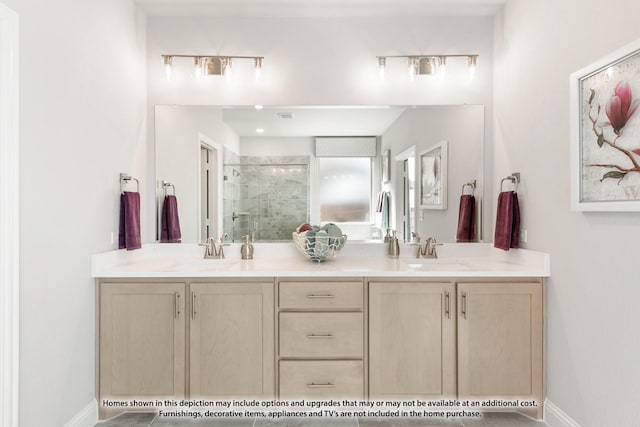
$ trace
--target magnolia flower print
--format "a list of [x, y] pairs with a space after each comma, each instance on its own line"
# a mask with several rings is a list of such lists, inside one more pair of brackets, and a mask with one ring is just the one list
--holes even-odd
[[[632, 94], [630, 86], [627, 81], [620, 81], [616, 86], [612, 95], [607, 102], [605, 109], [605, 113], [609, 121], [602, 123], [598, 123], [601, 110], [601, 106], [593, 103], [595, 96], [595, 90], [591, 89], [588, 101], [589, 107], [589, 119], [592, 124], [592, 129], [597, 138], [597, 145], [601, 148], [606, 145], [622, 153], [628, 158], [631, 163], [631, 168], [627, 165], [613, 164], [590, 164], [589, 166], [611, 169], [604, 174], [600, 181], [607, 179], [618, 179], [618, 184], [628, 173], [635, 172], [640, 172], [640, 165], [635, 157], [640, 156], [640, 147], [630, 150], [618, 145], [618, 141], [623, 135], [623, 129], [632, 118], [634, 118], [634, 114], [638, 108], [640, 103], [640, 99], [634, 100]], [[605, 129], [610, 127], [615, 137], [612, 139], [605, 135]]]
[[618, 83], [614, 91], [614, 94], [607, 103], [605, 111], [611, 125], [616, 135], [620, 135], [624, 126], [634, 113], [638, 107], [640, 100], [632, 101], [631, 90], [628, 81], [623, 81]]

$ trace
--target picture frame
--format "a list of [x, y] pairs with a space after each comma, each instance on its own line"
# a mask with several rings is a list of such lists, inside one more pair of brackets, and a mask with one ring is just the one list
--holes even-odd
[[382, 153], [382, 183], [386, 183], [390, 182], [390, 170], [391, 166], [390, 161], [390, 150], [388, 149]]
[[448, 141], [442, 141], [434, 145], [419, 153], [417, 166], [419, 173], [418, 185], [419, 205], [420, 209], [447, 210], [447, 182], [448, 148]]
[[571, 208], [575, 211], [640, 211], [640, 39], [569, 75], [570, 77], [571, 115]]

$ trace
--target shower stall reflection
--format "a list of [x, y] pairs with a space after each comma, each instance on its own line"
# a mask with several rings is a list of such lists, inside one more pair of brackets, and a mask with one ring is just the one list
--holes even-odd
[[291, 240], [291, 233], [301, 224], [309, 221], [309, 157], [267, 157], [243, 156], [236, 159], [238, 163], [228, 163], [224, 165], [224, 206], [223, 229], [235, 243], [239, 241], [243, 235], [252, 234], [256, 241], [265, 241], [274, 242]]

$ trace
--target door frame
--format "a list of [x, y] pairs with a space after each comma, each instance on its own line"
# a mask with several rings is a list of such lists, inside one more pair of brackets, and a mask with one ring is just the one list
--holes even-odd
[[18, 400], [19, 396], [19, 180], [19, 155], [18, 59], [18, 14], [0, 2], [0, 95], [0, 161], [0, 348], [0, 408], [0, 427], [17, 427], [19, 412]]
[[[201, 163], [200, 148], [206, 148], [216, 153], [216, 172], [214, 176], [216, 191], [219, 196], [223, 194], [223, 158], [224, 156], [223, 147], [203, 133], [199, 132], [197, 140], [198, 146], [198, 170], [200, 169]], [[223, 234], [223, 202], [222, 198], [219, 198], [215, 210], [216, 219], [214, 233], [217, 231], [219, 235]], [[200, 236], [202, 227], [201, 218], [201, 202], [200, 198], [201, 190], [201, 179], [198, 179], [198, 216], [197, 220], [198, 228], [198, 239]]]

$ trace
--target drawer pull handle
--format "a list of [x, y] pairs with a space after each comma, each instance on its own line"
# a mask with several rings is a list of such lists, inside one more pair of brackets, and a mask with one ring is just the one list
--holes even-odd
[[335, 295], [331, 294], [309, 294], [308, 293], [307, 298], [335, 298]]
[[330, 339], [335, 338], [335, 335], [334, 335], [330, 333], [328, 334], [311, 334], [307, 335], [307, 338], [314, 339]]
[[327, 383], [319, 383], [317, 384], [313, 382], [309, 384], [307, 384], [307, 388], [335, 388], [335, 384], [329, 382]]

